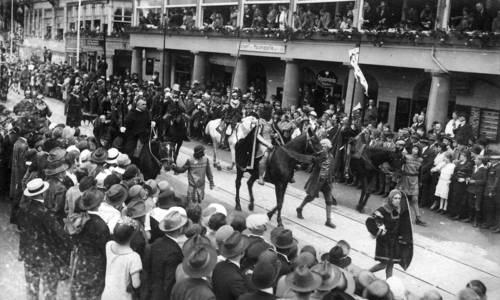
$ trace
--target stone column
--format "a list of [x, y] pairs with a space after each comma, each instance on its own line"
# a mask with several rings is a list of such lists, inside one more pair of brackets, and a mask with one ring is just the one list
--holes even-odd
[[351, 106], [354, 107], [358, 104], [363, 105], [364, 98], [363, 89], [362, 85], [356, 82], [354, 74], [354, 69], [350, 67], [348, 77], [348, 82], [346, 92], [344, 96], [345, 100], [344, 108], [344, 112], [349, 116], [351, 112]]
[[160, 82], [164, 85], [162, 86], [166, 87], [170, 86], [170, 81], [171, 81], [170, 77], [171, 73], [171, 65], [170, 54], [167, 50], [159, 49], [162, 53], [161, 58], [161, 67], [162, 65], [160, 72]]
[[242, 56], [237, 57], [237, 61], [234, 69], [232, 87], [235, 88], [239, 88], [244, 94], [247, 90], [248, 82], [248, 66], [247, 59]]
[[57, 35], [57, 31], [56, 18], [57, 11], [55, 7], [53, 5], [52, 10], [52, 31], [51, 36], [52, 34], [52, 40], [54, 40], [56, 35]]
[[438, 0], [437, 6], [436, 17], [436, 21], [435, 28], [437, 29], [441, 29], [445, 30], [449, 29], [447, 28], [449, 23], [451, 4], [451, 0]]
[[107, 78], [113, 75], [113, 59], [114, 55], [112, 54], [107, 54], [106, 57], [107, 68], [106, 72], [106, 76]]
[[284, 77], [282, 106], [285, 108], [295, 105], [295, 106], [299, 104], [299, 96], [300, 78], [300, 74], [299, 67], [297, 62], [293, 60], [286, 60], [285, 73]]
[[198, 81], [201, 85], [205, 85], [206, 72], [207, 58], [207, 54], [205, 53], [197, 52], [193, 52], [194, 56], [193, 68], [192, 73], [191, 82]]
[[142, 77], [142, 48], [134, 48], [132, 49], [131, 68], [130, 73], [132, 74], [137, 73], [139, 76], [139, 78]]
[[430, 91], [428, 101], [426, 113], [426, 118], [425, 122], [428, 130], [430, 129], [433, 122], [438, 120], [442, 124], [446, 124], [447, 117], [448, 113], [448, 109], [450, 93], [450, 80], [448, 75], [443, 73], [435, 72], [437, 73], [432, 73], [432, 79]]

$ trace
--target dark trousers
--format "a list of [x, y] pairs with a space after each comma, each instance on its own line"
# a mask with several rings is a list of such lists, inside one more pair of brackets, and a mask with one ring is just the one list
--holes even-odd
[[495, 226], [497, 226], [498, 221], [498, 217], [500, 213], [500, 205], [498, 199], [497, 199], [499, 195], [491, 197], [488, 196], [484, 197], [484, 201], [485, 223], [488, 227]]
[[466, 206], [468, 198], [467, 187], [465, 182], [459, 182], [455, 181], [449, 186], [453, 186], [452, 194], [453, 196], [450, 200], [449, 196], [449, 211], [451, 216], [462, 216], [467, 206]]
[[434, 193], [432, 176], [429, 174], [426, 175], [424, 174], [421, 181], [422, 185], [419, 195], [420, 199], [419, 200], [419, 205], [422, 207], [428, 207], [432, 205], [433, 201]]
[[41, 281], [43, 288], [43, 299], [50, 300], [55, 300], [57, 295], [57, 289], [59, 278], [59, 276], [56, 271], [45, 267], [33, 265], [25, 262], [24, 266], [25, 272], [25, 278], [27, 286], [27, 299], [39, 299], [39, 287]]

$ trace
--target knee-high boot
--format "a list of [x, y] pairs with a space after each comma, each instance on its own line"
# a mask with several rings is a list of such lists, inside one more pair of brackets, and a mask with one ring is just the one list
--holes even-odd
[[325, 210], [326, 208], [326, 220], [325, 224], [327, 227], [334, 228], [337, 226], [331, 222], [331, 216], [332, 206], [331, 204], [327, 204]]

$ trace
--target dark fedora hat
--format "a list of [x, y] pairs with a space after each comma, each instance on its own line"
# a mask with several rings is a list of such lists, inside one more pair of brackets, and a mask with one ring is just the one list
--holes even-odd
[[306, 266], [302, 265], [297, 267], [294, 271], [286, 275], [285, 281], [288, 286], [294, 291], [299, 292], [312, 292], [321, 286], [322, 281], [321, 276], [317, 273], [312, 271]]
[[124, 210], [124, 214], [129, 217], [132, 218], [138, 218], [146, 215], [146, 206], [144, 201], [140, 200], [137, 200], [129, 202]]
[[162, 192], [158, 195], [158, 199], [156, 204], [159, 208], [166, 209], [177, 206], [183, 206], [182, 200], [181, 199], [176, 197], [174, 190], [171, 188], [166, 188], [168, 189]]
[[66, 150], [63, 149], [59, 147], [57, 147], [50, 150], [47, 160], [50, 163], [57, 163], [57, 162], [61, 163], [65, 161], [66, 153], [67, 153]]
[[182, 268], [186, 275], [192, 278], [198, 278], [210, 276], [217, 262], [217, 253], [215, 249], [210, 245], [204, 244], [195, 244], [190, 250], [184, 258], [182, 264]]
[[96, 179], [94, 177], [90, 176], [84, 176], [80, 181], [78, 186], [80, 191], [83, 192], [84, 192], [92, 187], [95, 187], [96, 183]]
[[77, 200], [78, 205], [77, 206], [80, 210], [85, 211], [91, 210], [96, 208], [100, 205], [103, 200], [105, 194], [101, 191], [96, 189], [92, 189], [84, 192], [82, 196]]
[[69, 167], [67, 164], [59, 162], [49, 162], [47, 167], [45, 170], [45, 174], [48, 176], [50, 176], [58, 174], [66, 171]]
[[243, 254], [247, 247], [249, 243], [248, 238], [244, 235], [237, 231], [234, 231], [228, 238], [224, 240], [219, 250], [221, 255], [227, 258], [232, 258], [237, 256]]
[[113, 205], [117, 205], [123, 203], [124, 203], [128, 196], [128, 193], [124, 186], [120, 184], [115, 184], [110, 187], [108, 191], [106, 191], [106, 196], [107, 202]]
[[105, 164], [108, 157], [108, 153], [104, 148], [100, 147], [93, 151], [91, 155], [91, 162], [98, 164]]
[[287, 229], [282, 229], [282, 230], [275, 232], [275, 234], [271, 236], [271, 241], [276, 248], [283, 249], [287, 249], [292, 248], [296, 246], [298, 242], [297, 241], [293, 236], [293, 234], [291, 230]]
[[274, 251], [268, 249], [259, 255], [258, 260], [254, 268], [252, 276], [252, 283], [259, 289], [266, 289], [274, 286], [279, 275], [281, 267], [281, 262], [277, 255]]
[[184, 256], [186, 257], [193, 247], [200, 244], [207, 245], [211, 245], [211, 240], [206, 237], [202, 235], [198, 234], [196, 234], [190, 238], [183, 244], [182, 251]]
[[344, 254], [342, 249], [340, 246], [336, 245], [337, 246], [332, 247], [328, 254], [327, 259], [329, 262], [341, 268], [345, 268], [350, 265], [352, 261], [350, 257], [345, 255]]

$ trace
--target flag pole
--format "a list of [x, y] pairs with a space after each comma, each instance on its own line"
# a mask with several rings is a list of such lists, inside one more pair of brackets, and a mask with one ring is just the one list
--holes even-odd
[[10, 48], [10, 56], [12, 60], [13, 54], [13, 50], [14, 32], [14, 0], [11, 0], [11, 31]]
[[77, 30], [76, 53], [77, 69], [79, 69], [80, 65], [80, 29], [81, 11], [81, 0], [78, 0], [78, 7], [77, 26]]

